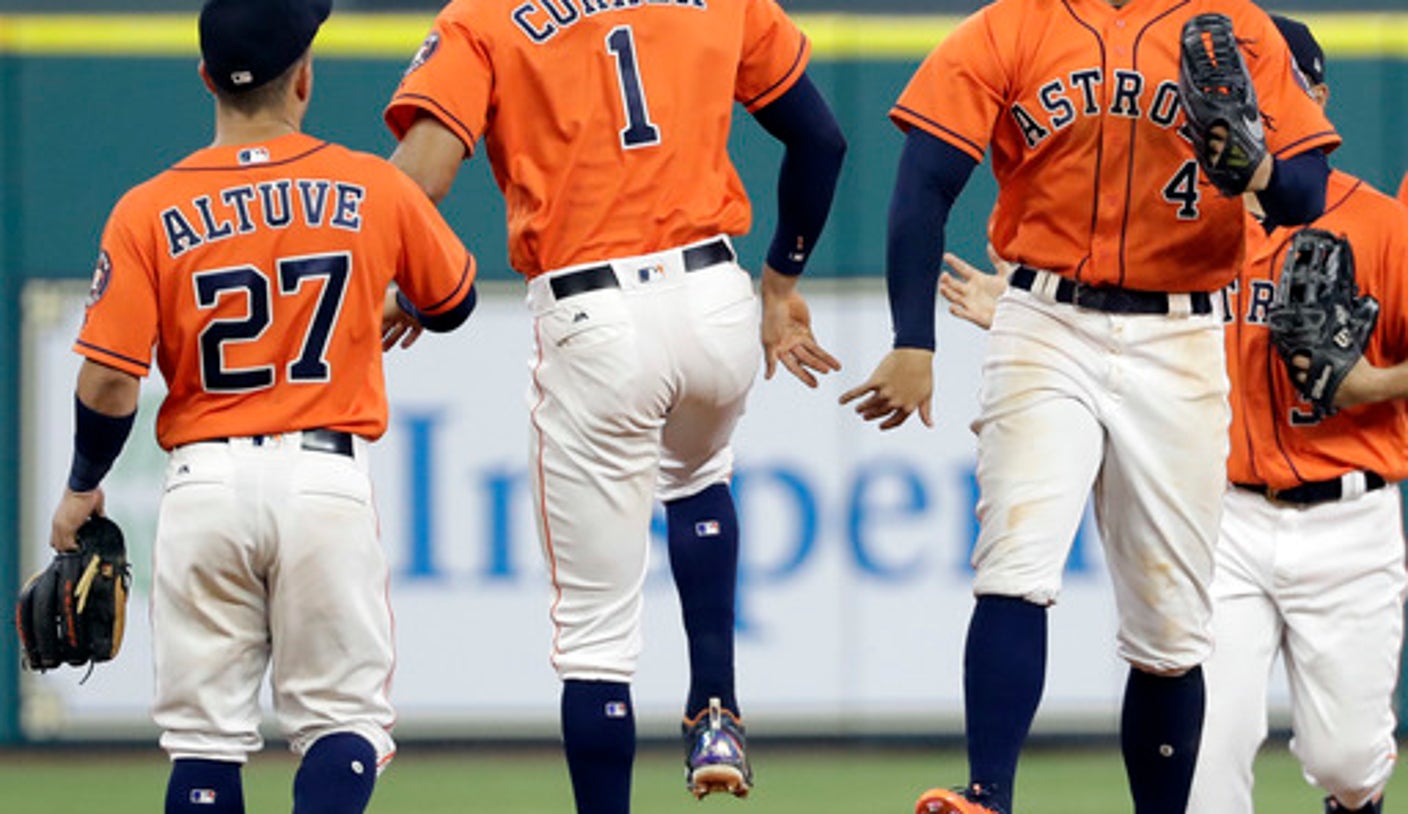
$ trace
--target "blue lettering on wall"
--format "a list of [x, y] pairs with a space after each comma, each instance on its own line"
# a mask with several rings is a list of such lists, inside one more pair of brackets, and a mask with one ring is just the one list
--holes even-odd
[[441, 577], [435, 558], [436, 526], [434, 495], [434, 457], [436, 433], [442, 418], [438, 411], [416, 413], [412, 411], [400, 410], [398, 419], [405, 431], [407, 443], [405, 463], [406, 485], [408, 558], [404, 575], [414, 580]]
[[[861, 572], [883, 580], [899, 580], [912, 579], [920, 575], [923, 559], [922, 553], [917, 553], [902, 561], [884, 562], [875, 555], [885, 546], [886, 529], [903, 521], [911, 525], [924, 521], [929, 507], [929, 496], [919, 472], [905, 461], [890, 461], [857, 469], [847, 503], [847, 539], [856, 564]], [[901, 493], [898, 498], [882, 502], [875, 495], [887, 487], [898, 487]], [[928, 517], [927, 524], [933, 529], [936, 519]]]

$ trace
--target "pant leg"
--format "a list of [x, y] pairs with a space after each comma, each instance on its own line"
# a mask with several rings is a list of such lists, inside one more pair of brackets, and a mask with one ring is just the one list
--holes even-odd
[[654, 294], [629, 293], [614, 288], [579, 294], [557, 303], [540, 287], [529, 292], [535, 312], [531, 409], [530, 458], [535, 514], [551, 582], [552, 662], [561, 679], [630, 682], [641, 649], [642, 590], [648, 563], [649, 527], [658, 468], [660, 436], [671, 395], [662, 375], [663, 348], [639, 331], [640, 313], [649, 313]]
[[1347, 501], [1323, 504], [1309, 509], [1285, 509], [1280, 568], [1290, 576], [1280, 596], [1286, 623], [1286, 666], [1292, 694], [1292, 750], [1301, 761], [1307, 778], [1337, 798], [1346, 809], [1356, 810], [1382, 791], [1390, 777], [1396, 757], [1394, 699], [1403, 634], [1403, 607], [1405, 587], [1404, 542], [1398, 489], [1390, 487]]
[[269, 659], [267, 605], [258, 547], [258, 511], [250, 496], [250, 473], [239, 470], [228, 445], [197, 444], [175, 449], [168, 464], [153, 553], [152, 627], [155, 675], [154, 722], [162, 729], [161, 744], [173, 757], [243, 763], [250, 753], [261, 750], [259, 688]]
[[343, 731], [360, 736], [374, 747], [378, 767], [386, 765], [396, 750], [390, 732], [396, 716], [388, 695], [394, 666], [392, 616], [388, 594], [389, 572], [381, 542], [367, 467], [365, 443], [356, 443], [353, 457], [304, 450], [292, 442], [266, 456], [273, 530], [267, 579], [273, 652], [271, 680], [275, 713], [294, 751], [302, 755], [322, 736]]
[[1282, 622], [1272, 595], [1276, 544], [1273, 525], [1265, 515], [1263, 497], [1232, 489], [1226, 492], [1212, 585], [1214, 650], [1203, 666], [1206, 685], [1206, 717], [1188, 810], [1189, 814], [1251, 814], [1253, 810], [1253, 768], [1256, 755], [1267, 734], [1267, 699], [1270, 673], [1282, 640]]

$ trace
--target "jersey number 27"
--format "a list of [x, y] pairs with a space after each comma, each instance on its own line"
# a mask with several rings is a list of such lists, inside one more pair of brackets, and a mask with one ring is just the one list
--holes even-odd
[[[197, 305], [202, 311], [214, 308], [223, 296], [243, 296], [247, 305], [244, 317], [212, 319], [200, 332], [199, 341], [202, 385], [205, 392], [247, 392], [272, 387], [276, 379], [274, 364], [231, 369], [224, 365], [225, 344], [256, 341], [264, 336], [272, 323], [273, 304], [270, 280], [263, 270], [251, 265], [196, 273], [193, 278]], [[296, 295], [307, 279], [323, 279], [320, 293], [297, 356], [286, 367], [289, 382], [316, 382], [328, 380], [330, 371], [325, 356], [329, 340], [340, 313], [351, 262], [350, 255], [344, 252], [281, 259], [277, 262], [278, 290], [281, 296]]]

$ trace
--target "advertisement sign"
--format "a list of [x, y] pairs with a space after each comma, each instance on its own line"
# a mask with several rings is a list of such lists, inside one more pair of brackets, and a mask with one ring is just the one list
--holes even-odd
[[[838, 403], [838, 394], [864, 380], [891, 341], [887, 305], [877, 281], [844, 287], [809, 286], [816, 333], [845, 365], [813, 392], [781, 370], [770, 382], [759, 377], [736, 437], [736, 490], [743, 538], [738, 613], [738, 686], [749, 727], [774, 733], [937, 734], [961, 731], [961, 654], [972, 601], [968, 555], [976, 535], [973, 420], [984, 334], [947, 316], [941, 322], [933, 429], [915, 419], [884, 434]], [[391, 424], [371, 458], [384, 544], [391, 564], [398, 658], [393, 693], [401, 736], [502, 737], [551, 736], [556, 730], [558, 682], [549, 665], [548, 588], [530, 509], [527, 453], [530, 322], [519, 285], [486, 291], [472, 320], [453, 335], [432, 335], [386, 358]], [[101, 666], [80, 686], [81, 672], [66, 669], [24, 679], [22, 718], [30, 738], [144, 732], [152, 691], [147, 603], [151, 547], [165, 461], [151, 430], [162, 389], [158, 377], [144, 381], [137, 428], [105, 486], [108, 512], [126, 530], [136, 573], [127, 641], [118, 660]], [[47, 559], [47, 524], [67, 471], [72, 429], [72, 387], [80, 359], [70, 348], [82, 316], [81, 286], [34, 283], [26, 295], [25, 395], [27, 572]], [[1114, 731], [1125, 668], [1114, 655], [1114, 606], [1096, 535], [1088, 519], [1072, 550], [1062, 596], [1052, 612], [1047, 690], [1037, 729]], [[644, 650], [634, 691], [643, 734], [674, 732], [686, 690], [686, 651], [658, 512], [646, 592]]]

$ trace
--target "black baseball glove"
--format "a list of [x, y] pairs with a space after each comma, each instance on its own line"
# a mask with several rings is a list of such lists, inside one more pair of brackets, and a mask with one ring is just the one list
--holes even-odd
[[1294, 233], [1267, 316], [1271, 342], [1285, 363], [1291, 379], [1302, 396], [1313, 404], [1317, 418], [1334, 414], [1333, 398], [1346, 375], [1361, 357], [1378, 318], [1380, 304], [1373, 296], [1359, 294], [1355, 276], [1352, 249], [1347, 239], [1319, 229], [1306, 228]]
[[118, 526], [106, 517], [93, 515], [76, 531], [78, 550], [57, 553], [47, 567], [29, 579], [21, 591], [16, 607], [15, 621], [22, 646], [25, 667], [43, 672], [65, 664], [80, 666], [111, 660], [119, 651], [123, 635], [130, 573], [123, 536]]
[[1183, 26], [1178, 89], [1185, 122], [1180, 131], [1193, 143], [1195, 154], [1206, 176], [1225, 195], [1239, 195], [1246, 190], [1255, 171], [1267, 153], [1262, 122], [1255, 90], [1239, 49], [1230, 19], [1222, 14], [1211, 13], [1194, 16]]

